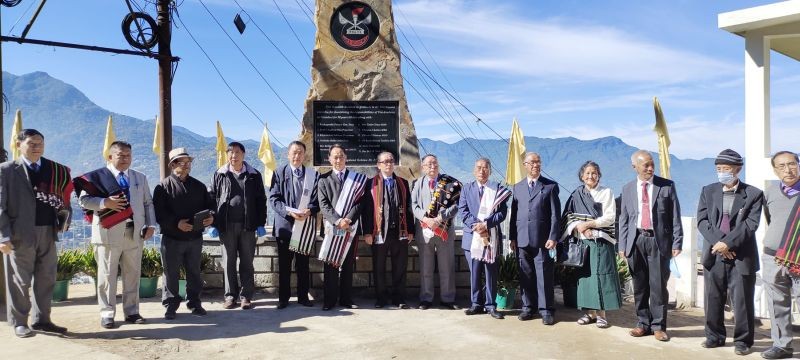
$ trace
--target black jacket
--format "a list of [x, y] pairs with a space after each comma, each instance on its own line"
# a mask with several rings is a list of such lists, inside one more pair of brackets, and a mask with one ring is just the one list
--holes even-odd
[[190, 176], [183, 183], [175, 174], [162, 179], [155, 189], [153, 197], [156, 219], [163, 235], [176, 240], [202, 240], [202, 231], [195, 231], [185, 232], [178, 229], [178, 224], [181, 219], [187, 219], [191, 224], [196, 213], [205, 210], [213, 211], [214, 203], [204, 184], [198, 180]]
[[[245, 230], [254, 232], [257, 228], [265, 225], [267, 216], [266, 207], [267, 198], [261, 173], [257, 170], [245, 162], [243, 166], [246, 173], [244, 191]], [[214, 222], [214, 226], [220, 231], [225, 231], [227, 227], [227, 210], [231, 195], [231, 179], [228, 173], [228, 165], [226, 164], [216, 171], [212, 176], [212, 184], [210, 189], [211, 197], [215, 199], [216, 207], [216, 214]]]

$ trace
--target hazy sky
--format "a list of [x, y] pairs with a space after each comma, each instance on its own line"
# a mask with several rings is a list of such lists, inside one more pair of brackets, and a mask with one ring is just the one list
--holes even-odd
[[[631, 145], [656, 150], [652, 96], [660, 98], [672, 137], [671, 153], [682, 158], [714, 157], [722, 148], [731, 147], [743, 153], [744, 86], [743, 81], [744, 39], [717, 28], [717, 14], [773, 1], [585, 1], [407, 0], [394, 2], [398, 36], [402, 50], [505, 138], [509, 135], [512, 117], [518, 117], [526, 136], [593, 138], [616, 135]], [[239, 0], [249, 24], [243, 36], [236, 32], [231, 20], [241, 10], [233, 0], [203, 0], [208, 7], [291, 109], [287, 110], [197, 0], [179, 0], [178, 14], [185, 25], [173, 27], [173, 55], [181, 57], [173, 84], [173, 122], [206, 136], [214, 136], [215, 121], [221, 121], [227, 137], [258, 139], [262, 127], [231, 94], [186, 31], [191, 32], [212, 58], [228, 81], [284, 144], [299, 134], [299, 125], [293, 114], [302, 117], [315, 30], [305, 6], [314, 9], [313, 0]], [[40, 70], [79, 88], [95, 103], [112, 111], [151, 120], [158, 111], [157, 63], [152, 59], [5, 42], [2, 49], [3, 70], [19, 75]], [[119, 26], [128, 9], [122, 0], [49, 1], [27, 37], [128, 49]], [[404, 58], [403, 70], [410, 109], [419, 136], [453, 142], [461, 139], [442, 117], [456, 122], [467, 136], [498, 138], [463, 108], [455, 106]], [[800, 63], [773, 52], [771, 77], [773, 150], [781, 148], [796, 149], [800, 125]], [[18, 7], [2, 9], [2, 34], [19, 36], [38, 1], [24, 0]], [[257, 29], [258, 24], [301, 73], [297, 73]], [[153, 0], [134, 1], [155, 17]], [[290, 23], [300, 40], [296, 39], [286, 22]]]

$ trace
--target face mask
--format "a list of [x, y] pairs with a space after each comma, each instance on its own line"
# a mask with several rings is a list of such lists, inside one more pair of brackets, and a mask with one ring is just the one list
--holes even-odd
[[718, 181], [723, 184], [726, 185], [732, 185], [737, 179], [737, 178], [733, 173], [729, 172], [719, 172], [717, 173], [718, 177]]

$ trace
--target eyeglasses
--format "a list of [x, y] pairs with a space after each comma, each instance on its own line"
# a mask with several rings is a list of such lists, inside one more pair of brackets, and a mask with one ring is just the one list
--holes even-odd
[[183, 167], [188, 166], [192, 164], [192, 161], [179, 161], [175, 162], [177, 166], [179, 166]]
[[798, 163], [796, 162], [791, 162], [789, 163], [779, 164], [773, 167], [777, 170], [781, 171], [790, 170], [794, 170], [798, 169]]
[[385, 159], [387, 160], [379, 161], [378, 162], [379, 164], [390, 165], [394, 165], [394, 159]]

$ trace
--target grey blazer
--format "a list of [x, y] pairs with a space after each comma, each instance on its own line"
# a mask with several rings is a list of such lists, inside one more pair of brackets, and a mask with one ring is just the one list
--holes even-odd
[[[412, 210], [415, 218], [415, 233], [418, 240], [424, 240], [422, 235], [421, 220], [425, 217], [428, 207], [431, 202], [433, 193], [428, 184], [428, 179], [426, 175], [415, 180], [411, 193]], [[454, 202], [452, 205], [439, 211], [443, 221], [447, 221], [452, 219], [458, 214], [458, 202]], [[455, 239], [455, 226], [453, 225], [448, 230], [448, 239]]]
[[[673, 181], [653, 175], [652, 217], [652, 224], [661, 257], [672, 257], [671, 250], [678, 250], [682, 249], [683, 232], [682, 228], [680, 208], [674, 183]], [[637, 230], [638, 209], [637, 180], [633, 180], [624, 186], [621, 195], [621, 207], [619, 221], [618, 249], [625, 252], [626, 257], [630, 257], [634, 246]]]
[[[128, 169], [128, 174], [130, 186], [130, 205], [133, 211], [134, 233], [134, 239], [143, 240], [140, 235], [141, 229], [146, 226], [150, 226], [155, 227], [156, 223], [154, 208], [149, 186], [145, 175], [132, 169]], [[92, 230], [91, 243], [107, 245], [124, 240], [125, 222], [120, 223], [108, 229], [103, 228], [99, 223], [100, 217], [95, 215], [92, 220]], [[92, 197], [84, 191], [79, 194], [79, 203], [83, 208], [95, 211], [102, 210], [102, 204], [105, 198], [99, 197]]]
[[[0, 242], [10, 240], [15, 247], [20, 245], [24, 241], [32, 241], [33, 237], [36, 219], [36, 202], [34, 192], [29, 180], [25, 164], [22, 159], [0, 163]], [[51, 161], [41, 157], [42, 167]], [[70, 214], [67, 221], [71, 218], [71, 208], [69, 204], [65, 204]], [[56, 227], [57, 223], [52, 225]]]
[[[342, 189], [342, 183], [340, 183], [337, 176], [335, 176], [333, 170], [320, 176], [318, 183], [318, 200], [323, 219], [335, 224], [341, 218], [346, 218], [350, 220], [354, 223], [358, 221], [364, 205], [363, 201], [359, 201], [347, 214], [340, 214], [336, 212], [335, 207]], [[346, 168], [345, 173], [345, 177], [349, 174], [350, 170]], [[360, 228], [359, 234], [362, 233]], [[365, 198], [362, 195], [362, 200]]]

